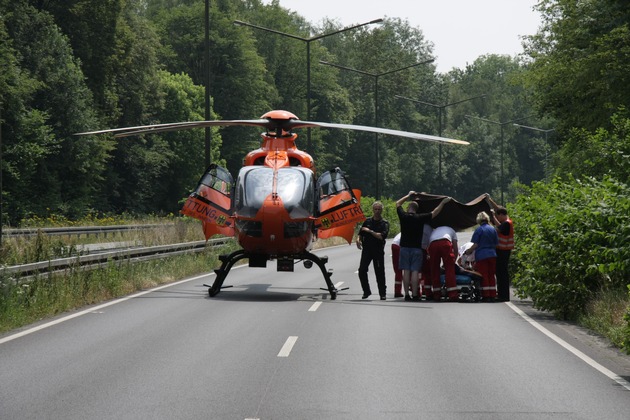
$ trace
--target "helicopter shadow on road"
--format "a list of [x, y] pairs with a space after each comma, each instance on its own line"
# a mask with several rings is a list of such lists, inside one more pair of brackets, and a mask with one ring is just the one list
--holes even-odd
[[206, 299], [211, 301], [215, 300], [222, 301], [236, 301], [245, 302], [249, 301], [262, 302], [272, 302], [297, 301], [304, 294], [287, 292], [278, 292], [271, 290], [273, 285], [266, 283], [251, 283], [237, 286], [234, 286], [233, 290], [229, 290], [233, 287], [227, 287], [214, 297], [210, 297], [206, 292]]

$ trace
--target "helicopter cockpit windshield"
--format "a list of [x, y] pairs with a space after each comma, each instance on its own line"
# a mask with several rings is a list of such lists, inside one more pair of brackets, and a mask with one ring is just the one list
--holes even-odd
[[[301, 167], [285, 167], [277, 170], [277, 193], [287, 211], [292, 219], [306, 218], [312, 216], [314, 211], [314, 177], [312, 171]], [[242, 168], [236, 182], [236, 187], [234, 207], [237, 213], [243, 217], [255, 217], [257, 212], [262, 208], [264, 201], [272, 193], [274, 172], [272, 168], [260, 166]]]

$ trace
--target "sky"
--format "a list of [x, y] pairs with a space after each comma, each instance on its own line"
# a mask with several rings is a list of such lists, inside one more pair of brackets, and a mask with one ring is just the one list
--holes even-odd
[[382, 17], [399, 18], [409, 21], [411, 26], [421, 29], [426, 40], [434, 44], [433, 52], [436, 57], [435, 63], [438, 72], [449, 72], [453, 67], [464, 68], [468, 64], [472, 64], [479, 56], [487, 54], [505, 54], [513, 56], [522, 52], [521, 36], [535, 34], [540, 24], [540, 15], [532, 9], [539, 0], [279, 0], [281, 6], [296, 12], [313, 24], [317, 24], [325, 17], [339, 21], [344, 26], [363, 23]]

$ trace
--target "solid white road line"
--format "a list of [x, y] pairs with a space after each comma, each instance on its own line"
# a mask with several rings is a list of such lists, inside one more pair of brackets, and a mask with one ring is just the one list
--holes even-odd
[[292, 336], [288, 337], [285, 343], [280, 351], [277, 356], [278, 357], [288, 357], [290, 353], [298, 338], [297, 336]]
[[616, 382], [628, 390], [630, 390], [630, 383], [618, 375], [601, 365], [591, 358], [545, 328], [526, 314], [520, 309], [510, 302], [506, 302], [507, 305], [524, 319], [537, 329], [585, 362], [589, 365]]

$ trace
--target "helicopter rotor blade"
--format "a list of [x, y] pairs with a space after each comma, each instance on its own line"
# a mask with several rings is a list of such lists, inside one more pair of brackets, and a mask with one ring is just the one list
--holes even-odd
[[410, 138], [419, 140], [464, 145], [469, 145], [470, 143], [466, 141], [430, 135], [418, 133], [414, 133], [405, 131], [375, 127], [349, 124], [328, 123], [318, 122], [301, 121], [292, 121], [291, 128], [300, 128], [317, 127], [330, 128], [345, 129], [370, 132]]
[[258, 120], [227, 120], [186, 122], [159, 124], [120, 128], [77, 133], [76, 135], [81, 136], [101, 134], [113, 134], [118, 138], [142, 134], [155, 133], [180, 130], [182, 129], [201, 128], [213, 126], [248, 126], [269, 127], [270, 121], [266, 119], [260, 119]]
[[391, 129], [359, 125], [305, 121], [293, 118], [263, 118], [265, 119], [247, 120], [227, 120], [205, 121], [170, 123], [111, 129], [77, 133], [76, 135], [80, 136], [102, 134], [112, 134], [117, 138], [143, 134], [156, 133], [186, 129], [210, 127], [211, 126], [254, 126], [264, 128], [269, 132], [277, 132], [281, 130], [288, 132], [300, 128], [331, 128], [370, 132], [434, 142], [468, 145], [469, 142], [455, 139]]

